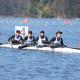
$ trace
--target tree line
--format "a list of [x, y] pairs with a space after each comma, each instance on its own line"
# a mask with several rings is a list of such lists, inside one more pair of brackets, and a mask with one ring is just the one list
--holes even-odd
[[3, 16], [12, 16], [23, 17], [42, 18], [51, 18], [55, 17], [62, 18], [69, 18], [80, 17], [80, 6], [77, 5], [80, 5], [80, 1], [78, 0], [0, 0], [0, 15]]

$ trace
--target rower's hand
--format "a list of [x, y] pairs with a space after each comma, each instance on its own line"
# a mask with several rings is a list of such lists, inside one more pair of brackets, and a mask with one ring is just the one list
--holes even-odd
[[8, 42], [8, 44], [11, 44], [11, 42]]
[[7, 43], [10, 44], [10, 42]]
[[45, 43], [44, 39], [43, 41], [42, 39], [42, 43]]
[[51, 47], [51, 44], [46, 45], [49, 47]]

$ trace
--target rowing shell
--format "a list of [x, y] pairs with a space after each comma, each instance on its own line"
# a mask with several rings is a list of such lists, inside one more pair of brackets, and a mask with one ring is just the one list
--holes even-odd
[[[53, 49], [49, 47], [45, 47], [39, 48], [35, 46], [31, 46], [33, 47], [27, 47], [22, 49], [25, 50], [35, 50], [44, 51], [55, 52], [68, 53], [80, 53], [80, 50], [78, 49], [66, 48], [67, 47], [61, 48], [53, 48]], [[16, 45], [6, 44], [2, 44], [4, 45], [0, 45], [0, 48], [11, 48], [18, 49], [19, 46], [22, 46], [20, 45]]]

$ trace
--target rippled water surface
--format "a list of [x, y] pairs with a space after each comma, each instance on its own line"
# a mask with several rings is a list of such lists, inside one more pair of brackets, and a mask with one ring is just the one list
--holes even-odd
[[[80, 54], [74, 53], [76, 54], [72, 54], [66, 53], [67, 54], [61, 53], [54, 53], [48, 52], [32, 51], [20, 50], [14, 49], [0, 48], [0, 80], [80, 80]], [[0, 42], [5, 43], [6, 43], [9, 36], [13, 34], [14, 34], [14, 29], [16, 25], [25, 25], [29, 26], [29, 29], [32, 30], [34, 35], [37, 36], [40, 31], [43, 30], [47, 33], [45, 34], [50, 38], [55, 35], [53, 34], [58, 30], [64, 31], [63, 32], [63, 37], [65, 44], [70, 44], [71, 47], [76, 47], [80, 40], [80, 37], [78, 37], [80, 34], [80, 20], [66, 20], [48, 19], [27, 19], [30, 20], [26, 23], [25, 24], [22, 18], [1, 18], [0, 21], [0, 33], [2, 33], [2, 35], [0, 35]]]

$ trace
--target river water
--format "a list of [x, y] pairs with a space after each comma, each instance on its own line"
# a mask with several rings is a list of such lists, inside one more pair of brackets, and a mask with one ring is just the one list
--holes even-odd
[[[54, 53], [48, 52], [34, 51], [30, 51], [22, 50], [12, 49], [0, 48], [0, 80], [80, 80], [80, 54], [74, 53], [75, 54], [63, 53]], [[76, 19], [41, 19], [33, 18], [35, 19], [29, 18], [30, 19], [16, 18], [0, 18], [0, 33], [3, 35], [0, 35], [0, 42], [5, 43], [7, 43], [7, 39], [14, 33], [15, 26], [29, 26], [29, 30], [32, 30], [35, 37], [37, 37], [40, 31], [43, 30], [46, 32], [46, 36], [50, 39], [49, 40], [54, 36], [55, 36], [55, 32], [58, 31], [58, 30], [63, 32], [63, 34], [62, 36], [65, 44], [72, 47], [78, 47], [78, 45], [80, 42], [80, 20]]]

